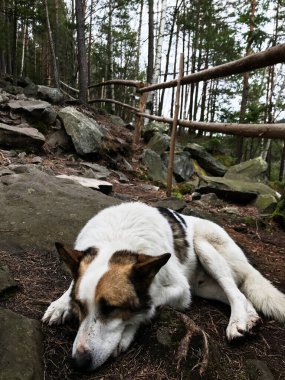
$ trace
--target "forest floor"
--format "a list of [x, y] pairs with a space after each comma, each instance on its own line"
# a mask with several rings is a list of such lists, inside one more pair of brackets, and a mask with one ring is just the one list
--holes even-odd
[[[174, 358], [175, 352], [165, 357], [158, 358], [154, 351], [156, 332], [160, 321], [155, 320], [147, 325], [141, 327], [135, 341], [127, 352], [115, 359], [111, 359], [94, 373], [85, 374], [76, 372], [71, 363], [71, 349], [77, 327], [75, 322], [61, 327], [49, 327], [43, 324], [44, 346], [45, 380], [66, 379], [99, 380], [120, 379], [129, 380], [148, 379], [171, 380], [200, 378], [196, 372], [186, 374], [176, 369]], [[202, 378], [211, 380], [218, 379], [257, 379], [256, 374], [250, 375], [250, 360], [260, 360], [270, 368], [275, 380], [285, 379], [285, 329], [280, 323], [266, 319], [257, 334], [237, 344], [228, 344], [225, 338], [225, 331], [229, 316], [229, 308], [223, 304], [194, 298], [190, 309], [185, 312], [207, 334], [210, 345], [218, 355], [218, 362], [212, 365], [210, 356], [208, 369]], [[40, 320], [48, 304], [62, 294], [68, 287], [70, 279], [52, 252], [29, 251], [15, 254], [14, 252], [1, 252], [2, 258], [8, 265], [15, 279], [21, 284], [19, 290], [5, 300], [2, 305], [28, 317]], [[256, 212], [254, 208], [234, 205], [239, 211], [240, 216], [223, 213], [220, 208], [207, 206], [207, 211], [212, 213], [227, 231], [244, 250], [252, 263], [260, 272], [282, 291], [285, 292], [285, 233], [272, 223], [247, 225], [244, 221], [244, 216], [252, 215], [254, 217]], [[132, 178], [130, 184], [113, 183], [114, 191], [130, 198], [152, 204], [166, 197], [165, 190], [146, 190], [140, 180]], [[50, 155], [44, 160], [44, 164], [60, 171], [73, 174], [65, 159]], [[185, 196], [188, 205], [198, 213], [201, 206], [192, 202], [189, 196]]]

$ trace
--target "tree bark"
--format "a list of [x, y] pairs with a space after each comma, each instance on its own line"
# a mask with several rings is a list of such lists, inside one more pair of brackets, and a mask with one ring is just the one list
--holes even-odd
[[[156, 84], [158, 81], [161, 70], [162, 48], [164, 37], [165, 26], [166, 14], [167, 0], [161, 0], [160, 18], [158, 34], [156, 48], [155, 60], [154, 67], [153, 76], [151, 80], [151, 84]], [[153, 105], [154, 112], [157, 113], [157, 106], [156, 97], [155, 93], [149, 93], [151, 98], [150, 101], [152, 101]]]
[[[240, 109], [240, 113], [239, 122], [243, 124], [245, 120], [249, 91], [249, 72], [245, 72], [243, 75], [243, 86], [241, 104]], [[248, 39], [247, 41], [246, 56], [250, 55], [253, 38], [254, 24], [256, 5], [256, 0], [251, 0], [251, 8], [250, 19]], [[238, 162], [242, 162], [243, 151], [244, 139], [241, 137], [237, 139], [237, 154]]]
[[85, 36], [85, 4], [84, 0], [75, 0], [76, 17], [77, 25], [77, 39], [78, 57], [79, 89], [79, 99], [83, 104], [87, 104], [88, 98], [88, 74], [86, 53]]
[[44, 1], [45, 4], [46, 20], [48, 32], [48, 37], [51, 54], [51, 58], [53, 67], [53, 73], [55, 85], [58, 89], [60, 86], [60, 85], [57, 67], [57, 62], [55, 53], [55, 49], [53, 39], [50, 23], [49, 17], [48, 2], [47, 0]]

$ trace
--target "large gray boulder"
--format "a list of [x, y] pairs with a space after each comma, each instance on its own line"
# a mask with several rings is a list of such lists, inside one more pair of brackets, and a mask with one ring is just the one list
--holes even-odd
[[27, 173], [8, 175], [0, 177], [0, 229], [8, 232], [1, 232], [0, 249], [7, 249], [12, 248], [16, 249], [39, 248], [43, 250], [53, 250], [55, 241], [61, 241], [71, 245], [73, 244], [78, 233], [88, 220], [103, 208], [120, 203], [118, 200], [98, 192], [75, 183], [71, 185], [70, 180], [60, 179], [43, 173], [34, 171], [32, 175]]
[[70, 136], [74, 146], [77, 153], [82, 155], [86, 154], [95, 153], [99, 153], [102, 148], [102, 141], [103, 135], [101, 131], [98, 123], [94, 120], [86, 116], [77, 110], [73, 107], [65, 107], [59, 112], [59, 116], [63, 122], [64, 127], [68, 135]]
[[38, 85], [37, 91], [37, 95], [39, 99], [45, 100], [53, 104], [60, 104], [63, 102], [64, 98], [63, 94], [62, 93], [59, 89], [41, 85]]
[[167, 179], [167, 169], [159, 154], [150, 149], [145, 149], [142, 156], [142, 161], [144, 165], [148, 168], [148, 174], [152, 179], [152, 180], [165, 184]]
[[11, 126], [6, 124], [0, 123], [0, 146], [16, 148], [20, 147], [21, 148], [26, 148], [30, 149], [37, 148], [41, 147], [45, 142], [45, 138], [37, 129], [30, 127], [26, 124], [15, 126]]
[[40, 322], [24, 317], [6, 309], [0, 308], [0, 318], [1, 322], [0, 327], [0, 369], [0, 380], [39, 380], [44, 379], [43, 352], [41, 326]]
[[224, 177], [231, 180], [240, 180], [252, 182], [260, 182], [266, 180], [266, 173], [268, 166], [267, 162], [260, 157], [258, 157], [233, 166], [228, 169]]
[[147, 146], [147, 148], [152, 150], [160, 155], [163, 153], [164, 153], [169, 150], [170, 142], [171, 138], [167, 134], [163, 134], [155, 133], [153, 137], [150, 140]]
[[157, 122], [151, 122], [144, 126], [142, 130], [142, 135], [144, 139], [145, 142], [148, 143], [152, 137], [156, 134], [168, 134], [170, 126], [169, 125], [169, 124]]
[[[176, 153], [174, 157], [173, 169], [173, 173], [175, 178], [177, 182], [182, 182], [187, 181], [192, 177], [194, 173], [194, 169], [190, 153], [185, 151], [185, 152]], [[168, 154], [165, 161], [166, 165], [167, 167], [168, 165], [168, 160], [169, 156]]]
[[227, 168], [217, 160], [209, 153], [207, 152], [205, 148], [197, 144], [193, 143], [189, 143], [184, 149], [184, 151], [186, 151], [190, 153], [192, 158], [196, 159], [199, 164], [206, 172], [215, 176], [224, 176], [227, 170]]

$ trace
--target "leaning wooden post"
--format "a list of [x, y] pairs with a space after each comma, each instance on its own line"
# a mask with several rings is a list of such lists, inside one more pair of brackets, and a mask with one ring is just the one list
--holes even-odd
[[169, 198], [171, 196], [172, 184], [173, 173], [174, 157], [175, 152], [176, 134], [177, 130], [178, 118], [180, 106], [180, 94], [181, 80], [183, 76], [183, 75], [184, 56], [182, 52], [180, 55], [179, 72], [177, 81], [177, 85], [175, 103], [174, 116], [172, 126], [172, 130], [170, 148], [169, 158], [168, 162], [167, 185], [167, 189], [166, 193]]
[[[136, 119], [134, 136], [133, 141], [134, 144], [138, 144], [141, 135], [141, 131], [143, 123], [144, 117], [142, 116], [136, 115]], [[145, 112], [147, 97], [148, 92], [145, 92], [140, 94], [139, 109], [139, 113], [143, 113]]]

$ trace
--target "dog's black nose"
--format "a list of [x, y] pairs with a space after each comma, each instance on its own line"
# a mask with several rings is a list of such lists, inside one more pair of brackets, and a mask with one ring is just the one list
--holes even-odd
[[81, 353], [75, 353], [77, 354], [73, 356], [73, 361], [74, 365], [77, 369], [87, 371], [90, 369], [92, 361], [92, 357], [90, 352], [88, 351], [84, 351]]

